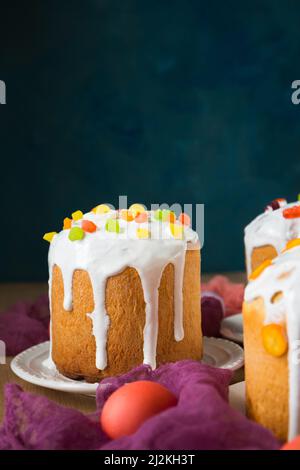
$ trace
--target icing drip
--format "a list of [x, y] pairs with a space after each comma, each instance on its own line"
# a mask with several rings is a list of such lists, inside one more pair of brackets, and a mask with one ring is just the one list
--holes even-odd
[[[149, 364], [152, 368], [156, 368], [156, 351], [158, 331], [158, 292], [162, 274], [166, 266], [171, 262], [174, 266], [174, 336], [177, 342], [184, 338], [183, 319], [183, 297], [182, 293], [187, 242], [191, 242], [192, 246], [197, 246], [198, 236], [190, 227], [185, 227], [183, 240], [172, 239], [168, 223], [157, 222], [152, 219], [144, 224], [130, 223], [120, 220], [121, 234], [107, 232], [104, 228], [108, 215], [104, 214], [100, 216], [90, 213], [83, 217], [96, 223], [98, 231], [87, 235], [81, 241], [71, 242], [68, 238], [69, 230], [64, 230], [54, 237], [49, 249], [49, 291], [51, 299], [52, 272], [55, 264], [61, 269], [64, 288], [64, 310], [72, 311], [72, 286], [74, 270], [81, 269], [88, 272], [92, 286], [94, 297], [94, 311], [87, 313], [92, 321], [92, 329], [96, 344], [96, 367], [102, 371], [107, 365], [106, 342], [109, 325], [109, 318], [106, 311], [105, 302], [106, 279], [121, 272], [128, 267], [135, 268], [139, 274], [143, 290], [146, 307], [145, 311], [144, 344], [144, 363]], [[150, 226], [151, 232], [151, 240], [136, 239], [136, 227]], [[73, 226], [80, 225], [80, 222], [73, 222]], [[108, 216], [112, 217], [112, 210]]]
[[[283, 253], [278, 257], [274, 259], [272, 265], [265, 269], [262, 274], [258, 278], [247, 285], [245, 292], [245, 299], [248, 303], [258, 297], [263, 299], [266, 311], [265, 324], [286, 322], [289, 346], [288, 353], [289, 383], [289, 439], [293, 438], [300, 433], [300, 363], [295, 352], [300, 346], [300, 293], [299, 289], [300, 275], [300, 247], [295, 247]], [[283, 297], [277, 302], [272, 302], [273, 295], [278, 292], [283, 292]]]
[[287, 241], [291, 239], [300, 237], [300, 218], [292, 219], [287, 219], [283, 217], [282, 212], [287, 208], [300, 204], [294, 202], [273, 211], [268, 211], [255, 218], [245, 229], [245, 237], [244, 237], [246, 253], [246, 263], [248, 276], [251, 272], [251, 259], [253, 248], [260, 247], [266, 245], [273, 245], [278, 254], [285, 246]]

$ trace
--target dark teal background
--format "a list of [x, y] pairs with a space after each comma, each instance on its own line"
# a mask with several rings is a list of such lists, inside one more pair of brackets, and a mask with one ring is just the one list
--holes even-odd
[[300, 108], [291, 103], [291, 82], [300, 78], [300, 1], [251, 0], [218, 2], [194, 0], [149, 0], [11, 1], [1, 7], [0, 34], [0, 78], [7, 84], [7, 104], [0, 107], [1, 198], [1, 245], [0, 281], [47, 279], [46, 259], [48, 246], [42, 239], [43, 232], [60, 229], [63, 218], [75, 209], [87, 210], [101, 201], [116, 203], [119, 194], [127, 194], [130, 202], [161, 203], [205, 203], [205, 243], [203, 251], [203, 270], [208, 271], [243, 270], [243, 228], [272, 198], [284, 196], [293, 201], [300, 190]]

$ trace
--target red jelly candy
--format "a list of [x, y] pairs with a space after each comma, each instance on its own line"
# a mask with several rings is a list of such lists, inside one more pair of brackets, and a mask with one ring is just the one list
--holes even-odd
[[138, 213], [134, 220], [138, 223], [142, 223], [147, 222], [148, 218], [148, 213], [146, 212], [140, 212], [142, 213]]
[[82, 223], [82, 229], [86, 232], [92, 233], [96, 231], [97, 227], [92, 221], [87, 220], [83, 220]]
[[185, 225], [189, 226], [191, 221], [189, 215], [185, 213], [181, 213], [178, 218], [179, 222], [183, 225]]
[[288, 219], [291, 219], [300, 217], [300, 205], [297, 205], [292, 207], [284, 209], [283, 214], [284, 217]]

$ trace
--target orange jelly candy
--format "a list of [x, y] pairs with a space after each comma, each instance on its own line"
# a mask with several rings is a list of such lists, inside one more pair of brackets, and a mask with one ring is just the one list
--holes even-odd
[[297, 205], [292, 207], [284, 209], [283, 212], [283, 216], [288, 219], [291, 219], [300, 217], [300, 205]]
[[300, 238], [297, 238], [293, 239], [287, 242], [286, 246], [283, 251], [286, 251], [296, 246], [299, 246], [300, 244]]
[[278, 357], [282, 356], [287, 352], [288, 346], [286, 331], [283, 325], [273, 323], [263, 326], [262, 331], [262, 335], [263, 345], [266, 351], [273, 356]]
[[182, 213], [180, 214], [178, 219], [181, 224], [189, 226], [191, 221], [189, 215], [185, 213]]
[[129, 210], [124, 210], [126, 209], [122, 210], [121, 209], [120, 217], [124, 220], [128, 222], [133, 221], [134, 219], [134, 214]]
[[64, 230], [69, 229], [71, 228], [72, 224], [72, 220], [70, 218], [66, 217], [64, 220], [63, 224], [63, 228]]
[[249, 280], [253, 280], [259, 277], [264, 270], [269, 266], [272, 264], [272, 260], [268, 259], [269, 260], [266, 260], [260, 265], [250, 274], [249, 279]]
[[97, 227], [92, 221], [87, 220], [83, 220], [82, 223], [82, 229], [86, 232], [92, 233], [96, 231]]

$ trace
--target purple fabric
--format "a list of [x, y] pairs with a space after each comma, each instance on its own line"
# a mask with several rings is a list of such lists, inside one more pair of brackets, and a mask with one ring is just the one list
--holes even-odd
[[[5, 393], [6, 409], [3, 425], [0, 429], [0, 449], [132, 449], [143, 449], [152, 450], [156, 449], [181, 450], [212, 449], [278, 449], [279, 444], [269, 431], [250, 421], [228, 405], [227, 400], [229, 383], [232, 375], [230, 371], [214, 368], [195, 361], [181, 361], [176, 363], [163, 365], [153, 372], [148, 366], [141, 366], [124, 375], [103, 380], [97, 391], [97, 412], [88, 417], [75, 410], [64, 408], [45, 398], [25, 393], [18, 385], [7, 385]], [[142, 379], [157, 381], [171, 390], [178, 398], [177, 405], [147, 420], [133, 435], [116, 440], [108, 440], [102, 431], [98, 422], [103, 405], [110, 394], [125, 383]]]
[[84, 415], [76, 410], [60, 406], [44, 397], [24, 392], [21, 387], [15, 384], [8, 384], [5, 388], [5, 415], [2, 427], [0, 429], [0, 450], [58, 450], [62, 449], [69, 450], [85, 450], [96, 449], [108, 440], [100, 428], [98, 422]]
[[220, 333], [221, 322], [225, 315], [225, 306], [222, 298], [217, 294], [213, 292], [207, 291], [203, 291], [201, 297], [201, 322], [203, 335], [208, 337], [212, 336], [217, 337], [221, 334]]
[[49, 304], [47, 295], [41, 295], [34, 303], [24, 302], [19, 302], [11, 307], [6, 311], [0, 314], [0, 340], [4, 341], [6, 345], [6, 352], [8, 356], [13, 356], [34, 345], [49, 340], [49, 334], [48, 328], [49, 322]]

